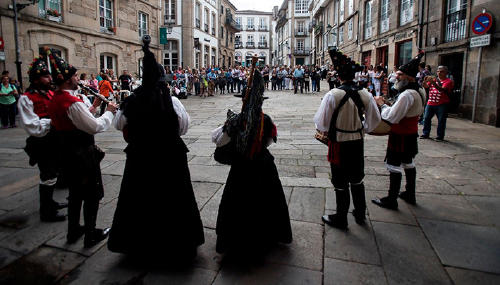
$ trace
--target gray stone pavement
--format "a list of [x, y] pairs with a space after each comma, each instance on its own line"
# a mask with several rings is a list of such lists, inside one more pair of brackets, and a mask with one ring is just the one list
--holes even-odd
[[[343, 232], [322, 224], [321, 215], [335, 211], [335, 197], [330, 181], [330, 169], [326, 159], [327, 148], [315, 140], [312, 118], [325, 92], [293, 95], [291, 91], [265, 93], [270, 97], [264, 104], [264, 111], [272, 117], [278, 128], [278, 142], [271, 147], [283, 183], [292, 222], [294, 241], [290, 246], [279, 246], [268, 255], [262, 263], [242, 265], [221, 262], [223, 257], [215, 253], [215, 231], [217, 211], [229, 167], [213, 161], [214, 146], [210, 140], [210, 131], [224, 122], [227, 108], [240, 109], [241, 101], [230, 94], [203, 99], [191, 97], [182, 101], [192, 118], [191, 128], [183, 138], [189, 148], [189, 163], [195, 192], [205, 229], [206, 243], [199, 248], [198, 256], [193, 265], [183, 269], [164, 267], [148, 267], [122, 255], [109, 252], [104, 243], [85, 251], [82, 242], [70, 246], [65, 244], [66, 223], [40, 223], [38, 216], [38, 169], [29, 166], [27, 157], [23, 151], [25, 135], [22, 129], [1, 130], [0, 138], [0, 283], [9, 280], [19, 284], [316, 284], [500, 284], [500, 129], [449, 118], [446, 136], [448, 141], [419, 140], [420, 153], [417, 157], [417, 206], [410, 206], [401, 201], [399, 212], [381, 209], [369, 202], [372, 197], [386, 195], [389, 179], [383, 163], [387, 137], [367, 136], [365, 145], [368, 224], [362, 227], [355, 224], [351, 216], [349, 231]], [[102, 201], [98, 219], [98, 226], [110, 226], [115, 208], [125, 161], [123, 150], [126, 145], [120, 132], [111, 130], [96, 136], [97, 144], [107, 152], [101, 165], [105, 187], [105, 197]], [[54, 196], [61, 201], [67, 196], [67, 190], [57, 190]]]

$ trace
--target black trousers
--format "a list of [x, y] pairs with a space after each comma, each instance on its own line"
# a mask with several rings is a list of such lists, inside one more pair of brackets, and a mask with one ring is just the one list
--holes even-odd
[[361, 183], [364, 177], [364, 155], [363, 140], [354, 140], [356, 141], [339, 142], [339, 150], [337, 154], [339, 157], [338, 163], [331, 163], [332, 183], [336, 189], [342, 189], [347, 190], [350, 183]]
[[1, 123], [3, 127], [14, 126], [15, 124], [16, 109], [16, 105], [17, 104], [14, 103], [10, 104], [0, 104], [0, 113]]
[[96, 226], [97, 214], [99, 206], [99, 199], [92, 197], [86, 198], [81, 195], [82, 190], [77, 186], [71, 185], [69, 186], [68, 209], [68, 232], [71, 233], [79, 229], [80, 225], [80, 214], [83, 203], [84, 219], [84, 227], [86, 232], [90, 232], [95, 229]]

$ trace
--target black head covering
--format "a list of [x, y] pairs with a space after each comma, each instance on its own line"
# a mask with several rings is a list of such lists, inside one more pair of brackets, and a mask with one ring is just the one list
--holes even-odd
[[162, 143], [164, 147], [170, 145], [171, 147], [174, 142], [180, 143], [179, 128], [178, 118], [173, 107], [172, 98], [164, 80], [165, 78], [165, 71], [162, 65], [157, 62], [155, 56], [149, 49], [150, 40], [149, 36], [143, 36], [143, 70], [142, 85], [135, 90], [132, 96], [127, 97], [125, 101], [121, 104], [121, 108], [127, 118], [128, 126], [128, 139], [129, 143], [145, 144], [150, 146]]
[[40, 54], [39, 57], [34, 58], [33, 62], [30, 64], [28, 72], [29, 77], [29, 81], [32, 83], [37, 79], [41, 77], [41, 76], [50, 75], [50, 74], [46, 61], [46, 55]]
[[329, 52], [334, 68], [337, 72], [338, 76], [343, 80], [351, 80], [355, 78], [355, 72], [362, 71], [362, 67], [344, 54], [336, 48], [330, 48]]
[[75, 67], [67, 62], [63, 59], [58, 56], [53, 50], [47, 49], [47, 54], [49, 57], [51, 69], [52, 78], [56, 85], [59, 85], [63, 83], [67, 80], [71, 78], [77, 71]]
[[420, 50], [417, 56], [412, 59], [407, 63], [403, 65], [400, 66], [399, 69], [401, 71], [407, 75], [412, 77], [416, 77], [416, 76], [419, 71], [418, 67], [421, 59], [423, 57], [424, 53], [422, 50]]

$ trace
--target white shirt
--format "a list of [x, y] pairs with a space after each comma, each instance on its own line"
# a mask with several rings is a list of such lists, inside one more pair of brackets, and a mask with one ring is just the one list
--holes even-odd
[[[223, 130], [223, 126], [220, 126], [212, 131], [212, 142], [216, 144], [216, 147], [220, 147], [225, 145], [229, 143], [231, 141], [231, 137], [225, 132]], [[273, 138], [268, 138], [267, 142], [266, 143], [266, 147], [270, 146], [274, 142]]]
[[[95, 118], [91, 112], [89, 111], [89, 107], [83, 102], [74, 102], [68, 109], [68, 116], [72, 122], [78, 129], [83, 131], [89, 134], [93, 135], [100, 132], [106, 131], [111, 125], [114, 116], [112, 112], [106, 111], [100, 118]], [[69, 93], [73, 96], [77, 97], [76, 90], [63, 90]]]
[[[415, 102], [415, 98], [411, 92], [413, 90], [406, 90], [398, 96], [396, 102], [392, 106], [382, 105], [381, 110], [381, 115], [382, 119], [389, 122], [393, 124], [399, 123], [402, 119], [409, 115], [411, 116], [420, 114], [423, 108], [421, 103], [416, 107], [414, 111], [410, 112], [410, 108], [412, 108]], [[422, 93], [425, 91], [421, 90], [418, 92]], [[414, 114], [408, 114], [413, 112], [417, 112]], [[422, 96], [422, 94], [419, 95]]]
[[[314, 117], [314, 122], [318, 131], [325, 132], [329, 131], [330, 123], [335, 109], [336, 103], [332, 92], [337, 89], [331, 89], [323, 98], [320, 106]], [[375, 129], [378, 125], [380, 121], [380, 114], [376, 103], [373, 96], [368, 96], [370, 101], [368, 105], [365, 110], [365, 119], [363, 125], [365, 132], [368, 133]]]
[[[183, 135], [186, 134], [189, 127], [190, 121], [190, 117], [185, 108], [178, 98], [171, 96], [174, 109], [178, 117], [179, 127], [179, 135]], [[123, 130], [123, 129], [127, 123], [127, 119], [121, 110], [118, 110], [117, 114], [113, 120], [113, 126], [118, 130]]]
[[20, 117], [19, 121], [21, 126], [30, 136], [41, 137], [45, 136], [49, 132], [51, 120], [46, 118], [41, 118], [34, 112], [34, 108], [33, 103], [26, 95], [21, 95], [18, 101], [18, 109]]

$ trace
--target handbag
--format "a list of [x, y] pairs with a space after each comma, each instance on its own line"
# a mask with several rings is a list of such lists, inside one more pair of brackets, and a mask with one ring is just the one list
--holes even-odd
[[236, 146], [233, 140], [231, 141], [225, 145], [218, 147], [216, 147], [214, 154], [214, 159], [218, 162], [222, 164], [231, 165], [236, 155]]

